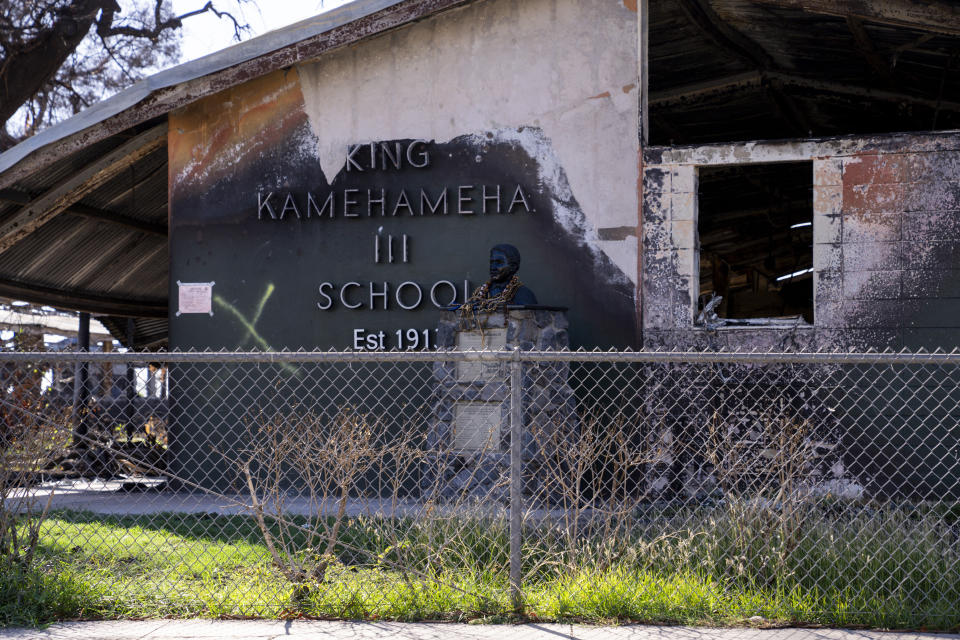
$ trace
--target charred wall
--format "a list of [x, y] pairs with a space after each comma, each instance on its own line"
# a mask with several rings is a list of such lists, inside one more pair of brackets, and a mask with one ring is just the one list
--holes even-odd
[[[489, 248], [503, 242], [515, 244], [524, 258], [520, 276], [544, 304], [570, 307], [572, 344], [589, 348], [637, 346], [636, 286], [637, 168], [638, 136], [636, 9], [618, 0], [563, 2], [552, 0], [489, 0], [419, 22], [205, 98], [170, 115], [170, 300], [177, 300], [178, 282], [213, 282], [213, 316], [170, 313], [171, 346], [179, 348], [356, 348], [355, 334], [394, 336], [398, 330], [435, 330], [442, 305], [432, 304], [431, 293], [440, 292], [443, 302], [460, 302], [487, 278]], [[444, 196], [439, 212], [419, 206], [425, 198], [435, 205]], [[424, 155], [415, 164], [395, 148]], [[384, 257], [393, 241], [399, 258]], [[405, 348], [381, 339], [379, 348]], [[379, 156], [371, 167], [370, 148]]]
[[[636, 283], [638, 144], [637, 12], [622, 1], [488, 0], [417, 22], [205, 98], [170, 114], [170, 343], [172, 348], [392, 350], [436, 348], [442, 309], [463, 301], [489, 277], [489, 248], [502, 242], [516, 245], [523, 259], [518, 275], [544, 305], [568, 307], [572, 347], [637, 347]], [[291, 423], [294, 410], [322, 415], [339, 407], [352, 407], [381, 416], [389, 433], [424, 427], [415, 412], [432, 392], [422, 366], [368, 371], [347, 366], [276, 368], [277, 384], [265, 389], [244, 368], [214, 367], [199, 374], [182, 368], [171, 372], [176, 429], [170, 433], [172, 465], [209, 483], [226, 483], [230, 465], [199, 468], [192, 456], [211, 450], [236, 452], [248, 426], [274, 414]], [[176, 313], [180, 283], [212, 283], [209, 311]], [[270, 392], [285, 387], [306, 390], [295, 398]]]
[[[642, 310], [646, 348], [769, 350], [956, 349], [960, 341], [960, 134], [915, 134], [647, 150], [643, 177]], [[720, 421], [741, 447], [755, 446], [749, 433], [763, 433], [762, 407], [779, 407], [780, 415], [808, 424], [824, 454], [818, 478], [843, 494], [905, 499], [943, 498], [960, 482], [957, 434], [952, 427], [960, 418], [956, 370], [901, 366], [813, 366], [806, 368], [701, 365], [676, 371], [685, 392], [671, 402], [671, 414], [663, 418], [665, 442], [688, 442], [703, 437], [707, 417]], [[696, 326], [699, 285], [698, 170], [704, 166], [813, 161], [813, 323], [794, 326]], [[679, 492], [701, 468], [673, 447], [659, 482]], [[792, 373], [781, 381], [780, 369]]]
[[[648, 150], [645, 159], [643, 187], [642, 321], [645, 347], [730, 348], [953, 349], [960, 344], [960, 133], [943, 133], [769, 143], [759, 143]], [[722, 327], [712, 330], [696, 326], [698, 282], [698, 168], [704, 166], [805, 161], [813, 160], [813, 229], [814, 319], [813, 326], [781, 327]]]

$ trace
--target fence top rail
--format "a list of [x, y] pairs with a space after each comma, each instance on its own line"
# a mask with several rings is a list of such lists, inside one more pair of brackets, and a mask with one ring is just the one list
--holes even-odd
[[109, 364], [187, 364], [191, 363], [228, 364], [315, 363], [320, 364], [351, 363], [507, 362], [516, 361], [535, 363], [565, 362], [570, 363], [591, 363], [680, 364], [688, 363], [747, 364], [839, 364], [960, 365], [960, 352], [753, 352], [697, 351], [554, 351], [487, 350], [439, 351], [329, 351], [229, 352], [225, 351], [119, 352], [0, 352], [0, 364], [13, 363], [41, 362], [50, 364], [87, 362]]

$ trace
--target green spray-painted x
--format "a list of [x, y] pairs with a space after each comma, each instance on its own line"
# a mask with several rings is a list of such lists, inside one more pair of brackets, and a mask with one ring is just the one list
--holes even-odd
[[256, 306], [252, 316], [249, 320], [233, 305], [216, 293], [213, 297], [214, 303], [235, 317], [245, 328], [246, 332], [237, 345], [237, 349], [241, 349], [245, 347], [249, 339], [253, 338], [254, 342], [262, 349], [266, 351], [271, 351], [275, 350], [259, 333], [256, 328], [256, 324], [259, 320], [265, 306], [275, 289], [274, 283], [269, 283], [264, 294]]
[[[268, 283], [266, 290], [255, 308], [251, 318], [247, 318], [232, 304], [216, 294], [213, 297], [213, 302], [238, 320], [245, 328], [246, 332], [237, 345], [237, 349], [243, 349], [251, 338], [263, 351], [272, 351], [276, 350], [264, 339], [256, 329], [256, 325], [259, 320], [268, 301], [275, 289], [274, 283]], [[298, 368], [289, 363], [283, 363], [282, 368], [297, 377], [301, 375]]]

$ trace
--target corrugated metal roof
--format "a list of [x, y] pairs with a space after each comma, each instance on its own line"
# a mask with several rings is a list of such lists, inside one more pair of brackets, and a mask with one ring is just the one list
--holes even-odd
[[[158, 248], [166, 248], [166, 237], [76, 213], [69, 209], [0, 254], [0, 281], [10, 281], [26, 285], [34, 284], [63, 290], [81, 297], [88, 294], [152, 301], [157, 304], [165, 303], [168, 288], [143, 284], [166, 276], [168, 268], [165, 251], [158, 253]], [[166, 148], [161, 146], [82, 199], [83, 211], [98, 210], [165, 227], [167, 218], [167, 201]], [[32, 197], [45, 192], [122, 142], [122, 137], [114, 136], [59, 161], [44, 171], [36, 172], [16, 184], [15, 192]], [[0, 210], [0, 221], [17, 212], [21, 205], [5, 203]], [[41, 296], [33, 301], [49, 302]], [[135, 280], [129, 277], [133, 271], [137, 273]], [[150, 259], [143, 259], [143, 253], [150, 254]]]
[[134, 320], [134, 332], [132, 346], [127, 335], [128, 324], [128, 318], [112, 316], [106, 316], [99, 319], [117, 340], [127, 347], [132, 347], [137, 350], [146, 349], [152, 350], [164, 347], [167, 343], [168, 323], [166, 319], [154, 318], [138, 318]]
[[167, 186], [167, 152], [165, 147], [161, 147], [128, 169], [124, 173], [84, 198], [84, 204], [118, 213], [135, 219], [166, 224]]

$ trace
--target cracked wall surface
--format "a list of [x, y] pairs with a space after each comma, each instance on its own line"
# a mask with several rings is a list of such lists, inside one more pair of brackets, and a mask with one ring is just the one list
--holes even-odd
[[316, 152], [328, 181], [339, 171], [345, 146], [371, 140], [424, 139], [442, 142], [464, 135], [493, 136], [492, 141], [514, 142], [518, 128], [539, 128], [549, 143], [534, 154], [543, 182], [556, 181], [564, 172], [570, 191], [582, 210], [582, 228], [575, 228], [577, 216], [566, 216], [572, 231], [598, 252], [605, 254], [635, 286], [637, 246], [637, 170], [638, 137], [637, 42], [636, 8], [619, 0], [490, 0], [450, 12], [330, 54], [313, 63], [298, 66], [307, 116], [318, 143]]
[[[439, 282], [447, 304], [461, 302], [488, 277], [488, 248], [503, 242], [515, 244], [524, 258], [520, 275], [542, 303], [570, 308], [572, 345], [586, 348], [637, 347], [636, 289], [638, 194], [637, 13], [620, 0], [488, 0], [434, 16], [225, 90], [171, 113], [169, 140], [171, 299], [177, 299], [178, 282], [215, 282], [213, 319], [187, 314], [169, 318], [172, 346], [240, 348], [253, 339], [260, 348], [351, 348], [356, 330], [391, 335], [408, 328], [433, 329], [443, 307], [430, 297]], [[386, 159], [360, 170], [354, 151], [374, 146], [406, 149], [417, 139], [431, 160], [420, 166], [407, 159], [389, 166]], [[395, 262], [377, 252], [394, 239], [411, 249]], [[424, 215], [423, 199], [436, 203], [445, 203]], [[409, 295], [407, 307], [398, 296], [402, 286]], [[310, 197], [320, 203], [311, 217]], [[328, 215], [318, 210], [329, 200]]]
[[[643, 179], [642, 322], [645, 346], [653, 348], [828, 349], [956, 348], [960, 342], [960, 133], [902, 134], [822, 140], [731, 144], [684, 148], [651, 148], [645, 153]], [[813, 203], [814, 326], [789, 329], [730, 327], [710, 331], [694, 326], [699, 273], [697, 230], [697, 167], [749, 163], [813, 161]]]

